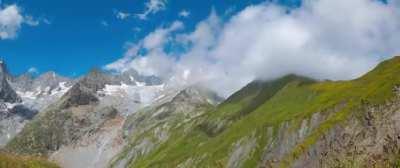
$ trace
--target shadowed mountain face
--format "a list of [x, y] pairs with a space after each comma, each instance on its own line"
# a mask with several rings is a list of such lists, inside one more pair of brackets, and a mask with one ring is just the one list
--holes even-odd
[[[107, 162], [117, 153], [124, 143], [124, 141], [119, 141], [121, 135], [122, 125], [125, 119], [125, 113], [133, 113], [143, 105], [142, 102], [150, 102], [160, 96], [164, 86], [154, 77], [141, 76], [134, 71], [126, 72], [122, 74], [112, 74], [94, 69], [85, 76], [75, 81], [60, 77], [54, 73], [50, 72], [33, 79], [28, 76], [20, 76], [18, 82], [28, 84], [26, 88], [25, 93], [19, 86], [20, 92], [26, 102], [37, 102], [49, 96], [63, 94], [57, 97], [52, 97], [54, 101], [40, 110], [39, 115], [33, 116], [29, 115], [26, 111], [20, 111], [17, 115], [26, 117], [29, 122], [16, 130], [16, 136], [12, 138], [5, 148], [9, 151], [21, 154], [38, 155], [51, 157], [64, 167], [105, 167]], [[37, 88], [39, 94], [36, 97], [36, 92], [31, 93], [32, 88]], [[141, 101], [129, 101], [136, 98]], [[99, 148], [100, 143], [103, 147]], [[135, 94], [134, 98], [130, 96]], [[59, 92], [57, 88], [61, 88]]]
[[0, 98], [3, 102], [12, 103], [17, 103], [21, 101], [21, 99], [13, 89], [5, 78], [1, 79], [0, 80]]
[[11, 103], [16, 103], [21, 101], [20, 97], [19, 97], [10, 85], [9, 82], [10, 81], [12, 80], [12, 76], [9, 73], [7, 69], [6, 64], [2, 61], [0, 61], [0, 100], [4, 102]]
[[0, 60], [0, 78], [2, 79], [6, 79], [7, 81], [11, 81], [13, 78], [11, 74], [10, 74], [6, 64], [4, 61]]

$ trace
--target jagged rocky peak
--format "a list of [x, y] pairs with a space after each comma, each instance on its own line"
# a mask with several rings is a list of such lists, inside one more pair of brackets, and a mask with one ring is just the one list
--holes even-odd
[[216, 105], [223, 101], [223, 98], [219, 96], [214, 92], [209, 89], [199, 85], [193, 85], [181, 91], [174, 97], [173, 101], [178, 101], [194, 103], [202, 103], [206, 102], [212, 104], [212, 105]]
[[12, 103], [16, 103], [21, 101], [21, 99], [13, 89], [10, 85], [6, 79], [6, 78], [3, 77], [3, 79], [0, 79], [0, 101], [3, 102]]
[[36, 92], [49, 92], [49, 93], [55, 89], [61, 89], [72, 86], [74, 82], [74, 80], [57, 74], [53, 71], [49, 71], [38, 76], [37, 75], [30, 72], [27, 72], [18, 76], [12, 80], [11, 84], [14, 89], [20, 92], [25, 92], [29, 91]]
[[63, 82], [66, 84], [71, 84], [73, 80], [66, 77], [61, 76], [57, 74], [53, 71], [49, 71], [37, 77], [34, 82], [33, 87], [48, 87], [53, 88], [57, 87]]
[[63, 96], [61, 100], [62, 100], [61, 108], [66, 108], [78, 106], [83, 105], [87, 105], [98, 102], [99, 100], [93, 92], [93, 90], [89, 89], [85, 86], [80, 83], [77, 83], [64, 95]]
[[20, 75], [15, 78], [15, 81], [32, 81], [33, 83], [34, 78], [35, 78], [33, 74], [29, 72], [25, 72], [27, 73], [24, 73]]
[[31, 89], [32, 86], [35, 78], [34, 74], [30, 72], [26, 72], [14, 78], [10, 83], [13, 88], [18, 91], [25, 91]]
[[64, 78], [65, 77], [62, 77], [58, 75], [53, 71], [49, 71], [49, 72], [44, 73], [39, 76], [36, 78], [37, 80], [46, 81], [57, 81]]
[[0, 60], [0, 101], [2, 102], [13, 103], [20, 102], [21, 100], [21, 99], [13, 89], [9, 83], [10, 80], [11, 82], [12, 77], [9, 73], [9, 72], [6, 65], [4, 61]]
[[95, 68], [90, 71], [89, 74], [82, 78], [78, 83], [80, 85], [89, 89], [93, 92], [99, 91], [105, 87], [105, 85], [110, 84], [118, 84], [117, 82], [113, 81], [111, 76], [100, 70]]
[[162, 84], [162, 80], [158, 77], [153, 75], [146, 76], [141, 74], [137, 71], [134, 69], [132, 68], [128, 70], [123, 72], [119, 75], [116, 77], [118, 78], [123, 82], [127, 84], [136, 85], [158, 85]]
[[75, 106], [86, 105], [88, 105], [92, 103], [98, 102], [99, 100], [96, 95], [96, 92], [104, 88], [106, 84], [110, 84], [111, 82], [111, 77], [106, 74], [98, 69], [92, 69], [89, 73], [89, 74], [80, 79], [77, 83], [73, 85], [71, 89], [62, 97], [62, 108], [67, 108]]
[[11, 81], [13, 78], [11, 74], [9, 72], [6, 64], [5, 61], [1, 60], [0, 61], [0, 78], [5, 78], [6, 80]]
[[105, 71], [99, 70], [101, 69], [94, 68], [85, 76], [79, 81], [82, 85], [93, 90], [94, 91], [98, 91], [104, 89], [105, 85], [119, 85], [124, 84], [128, 85], [145, 86], [159, 85], [162, 84], [162, 80], [159, 78], [155, 76], [148, 76], [142, 75], [136, 71], [137, 70], [132, 69], [122, 72], [114, 73], [116, 72]]

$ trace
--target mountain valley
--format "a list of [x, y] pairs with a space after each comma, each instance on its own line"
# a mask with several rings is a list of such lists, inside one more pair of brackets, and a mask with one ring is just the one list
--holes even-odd
[[155, 76], [143, 76], [134, 70], [127, 71], [121, 74], [116, 74], [94, 69], [85, 76], [75, 79], [64, 78], [51, 71], [37, 77], [26, 74], [16, 77], [8, 73], [6, 65], [2, 61], [0, 77], [2, 81], [0, 91], [1, 106], [0, 119], [0, 142], [2, 148], [0, 156], [0, 168], [21, 160], [27, 165], [20, 167], [63, 167], [67, 168], [82, 167], [92, 168], [111, 167], [119, 168], [128, 167], [178, 167], [182, 168], [195, 167], [374, 167], [395, 167], [400, 165], [400, 57], [395, 57], [381, 63], [373, 70], [359, 78], [347, 81], [320, 81], [297, 75], [287, 75], [274, 80], [255, 80], [225, 99], [203, 86], [195, 85], [174, 88]]

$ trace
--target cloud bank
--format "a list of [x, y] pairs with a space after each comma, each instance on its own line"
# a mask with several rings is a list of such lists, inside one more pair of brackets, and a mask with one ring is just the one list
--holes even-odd
[[[182, 33], [178, 30], [183, 29], [183, 24], [178, 21], [167, 27], [160, 27], [136, 44], [128, 45], [126, 53], [121, 59], [106, 66], [107, 69], [122, 71], [131, 68], [138, 69], [141, 73], [163, 76], [172, 85], [176, 83], [185, 84], [202, 83], [217, 91], [223, 96], [227, 96], [239, 89], [252, 80], [259, 78], [264, 79], [272, 79], [283, 75], [292, 73], [309, 76], [318, 79], [351, 79], [359, 76], [368, 71], [383, 59], [400, 53], [400, 6], [398, 2], [390, 1], [386, 3], [376, 0], [314, 0], [310, 1], [305, 0], [300, 8], [291, 9], [272, 3], [264, 3], [248, 7], [234, 15], [226, 22], [222, 23], [221, 19], [213, 11], [206, 20], [199, 23], [194, 31], [189, 33]], [[179, 52], [171, 51], [171, 47], [183, 48]]]

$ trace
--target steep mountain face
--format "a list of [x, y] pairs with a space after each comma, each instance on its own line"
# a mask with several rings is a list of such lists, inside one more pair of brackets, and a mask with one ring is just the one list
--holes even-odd
[[29, 87], [30, 89], [33, 84], [34, 79], [34, 75], [31, 73], [27, 72], [23, 74], [14, 78], [10, 81], [14, 89], [23, 90], [28, 90]]
[[26, 108], [22, 103], [22, 99], [20, 97], [11, 86], [8, 82], [14, 79], [9, 73], [7, 69], [6, 64], [2, 61], [0, 61], [0, 146], [3, 146], [5, 143], [22, 129], [23, 125], [24, 125], [25, 121], [31, 119], [35, 114], [36, 116], [37, 111]]
[[153, 85], [144, 82], [140, 86], [135, 84], [139, 82], [132, 78], [133, 85], [125, 84], [121, 75], [108, 74], [98, 70], [92, 70], [89, 74], [80, 79], [60, 98], [55, 102], [43, 110], [37, 117], [24, 127], [22, 131], [11, 141], [7, 144], [6, 148], [10, 151], [22, 154], [38, 155], [47, 156], [64, 167], [105, 167], [110, 159], [120, 151], [125, 143], [122, 137], [122, 128], [125, 118], [128, 114], [133, 113], [138, 109], [157, 98], [163, 91], [164, 85]]
[[[131, 121], [126, 123], [125, 131], [131, 142], [112, 162], [112, 167], [266, 167], [395, 167], [399, 165], [400, 103], [400, 56], [379, 64], [375, 69], [362, 77], [354, 80], [333, 82], [329, 81], [321, 82], [314, 81], [307, 78], [291, 75], [272, 81], [263, 82], [257, 81], [250, 84], [216, 107], [205, 110], [200, 115], [183, 120], [175, 128], [173, 124], [160, 124], [151, 121], [171, 116], [171, 113], [162, 113], [163, 106], [148, 110], [145, 115], [133, 117]], [[149, 120], [155, 125], [146, 124]]]
[[21, 99], [13, 89], [10, 85], [6, 79], [7, 78], [4, 78], [0, 79], [0, 98], [3, 102], [10, 103], [16, 103], [21, 102]]
[[24, 105], [30, 107], [28, 108], [34, 109], [40, 111], [56, 101], [72, 87], [75, 82], [75, 80], [64, 77], [58, 75], [54, 72], [50, 71], [43, 74], [37, 77], [33, 77], [33, 75], [28, 73], [23, 74], [13, 79], [11, 83], [12, 87], [16, 90], [17, 94], [22, 98]]
[[14, 138], [7, 146], [9, 148], [18, 153], [34, 154], [47, 155], [51, 152], [58, 150], [63, 145], [71, 143], [77, 139], [90, 132], [95, 130], [107, 120], [116, 116], [118, 111], [111, 107], [97, 107], [98, 101], [93, 90], [87, 87], [92, 87], [91, 85], [87, 85], [88, 78], [93, 76], [89, 76], [84, 78], [72, 87], [59, 101], [45, 109], [41, 115], [25, 126], [21, 133]]
[[6, 63], [2, 60], [0, 60], [0, 78], [3, 79], [7, 79], [5, 80], [9, 81], [13, 80], [13, 77], [9, 72], [7, 68], [7, 67]]
[[145, 85], [160, 85], [162, 84], [162, 80], [159, 78], [155, 76], [148, 76], [140, 75], [136, 70], [132, 69], [126, 71], [121, 73], [120, 75], [116, 75], [114, 78], [114, 80], [123, 82], [124, 83], [128, 85], [144, 86]]
[[191, 121], [205, 113], [207, 110], [212, 109], [215, 105], [221, 101], [221, 99], [213, 93], [205, 89], [198, 87], [190, 87], [179, 92], [172, 97], [158, 101], [142, 110], [129, 116], [123, 127], [125, 139], [129, 142], [124, 149], [115, 159], [111, 164], [111, 167], [126, 167], [135, 165], [135, 161], [141, 157], [159, 149], [171, 136], [175, 136], [178, 134], [186, 134], [184, 130], [189, 128], [195, 124]]
[[0, 146], [4, 146], [7, 142], [20, 132], [26, 123], [33, 119], [36, 114], [58, 99], [69, 89], [73, 82], [72, 80], [59, 76], [53, 72], [49, 72], [39, 76], [36, 79], [31, 73], [26, 73], [16, 77], [9, 74], [5, 63], [1, 61], [0, 68], [0, 77], [2, 77], [0, 80], [0, 98], [1, 102], [0, 111]]
[[7, 69], [6, 64], [2, 61], [0, 61], [0, 100], [4, 103], [16, 103], [21, 101], [20, 97], [19, 97], [10, 85], [9, 82], [10, 81], [12, 80], [12, 76], [9, 73]]

